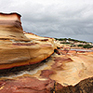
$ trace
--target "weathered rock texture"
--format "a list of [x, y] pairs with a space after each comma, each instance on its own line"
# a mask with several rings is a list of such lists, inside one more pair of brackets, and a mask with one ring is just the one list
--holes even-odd
[[63, 86], [58, 87], [58, 85], [56, 85], [55, 89], [56, 87], [55, 92], [56, 93], [93, 93], [93, 76], [92, 78], [88, 78], [84, 80], [83, 80], [74, 86], [61, 87]]
[[[85, 51], [81, 52], [68, 50], [69, 51], [68, 52], [64, 54], [63, 50], [62, 51], [60, 49], [59, 54], [57, 49], [57, 51], [58, 55], [56, 54], [52, 55], [50, 59], [49, 58], [47, 65], [49, 65], [42, 70], [37, 72], [36, 74], [32, 75], [33, 76], [45, 78], [48, 78], [56, 81], [55, 86], [54, 93], [93, 93], [93, 52], [87, 52]], [[68, 51], [66, 50], [64, 50], [64, 51]]]
[[[50, 38], [46, 38], [42, 37], [44, 38], [29, 33], [29, 34], [24, 33], [21, 25], [20, 15], [16, 13], [6, 14], [0, 13], [0, 69], [4, 69], [13, 67], [17, 66], [33, 64], [40, 62], [45, 59], [49, 57], [54, 51], [55, 47], [54, 42], [54, 40]], [[33, 38], [36, 37], [36, 39]]]
[[[1, 12], [0, 17], [0, 65], [0, 75], [0, 93], [93, 93], [93, 51], [89, 51], [83, 50], [82, 51], [70, 50], [70, 47], [66, 47], [66, 45], [63, 49], [62, 45], [58, 44], [57, 47], [60, 49], [56, 49], [55, 40], [51, 38], [40, 37], [31, 33], [27, 33], [23, 31], [21, 26], [20, 15], [16, 13], [8, 14], [2, 14]], [[41, 61], [45, 59], [47, 59], [45, 61], [41, 62]], [[17, 66], [21, 66], [22, 67], [17, 67]], [[6, 69], [6, 68], [10, 68], [11, 69]], [[55, 48], [55, 52], [54, 54], [54, 50]]]
[[[0, 73], [1, 73], [0, 76], [2, 77], [0, 81], [1, 86], [0, 89], [0, 93], [4, 93], [7, 89], [7, 91], [12, 91], [11, 93], [25, 93], [26, 90], [27, 92], [28, 93], [40, 93], [38, 92], [45, 93], [93, 93], [93, 58], [93, 52], [82, 52], [84, 53], [78, 52], [74, 53], [76, 52], [70, 50], [70, 53], [68, 49], [68, 52], [64, 55], [65, 54], [61, 54], [61, 49], [58, 56], [55, 52], [45, 63], [43, 62], [41, 63], [44, 63], [40, 65], [40, 63], [36, 64], [36, 67], [35, 64], [27, 67], [21, 66], [23, 67], [17, 67], [9, 70], [1, 70]], [[42, 65], [46, 65], [46, 66], [42, 68], [40, 66]], [[11, 78], [11, 77], [13, 73], [15, 76]], [[6, 76], [5, 78], [1, 76]], [[21, 77], [18, 76], [21, 74]], [[40, 90], [38, 89], [42, 89], [42, 91]], [[37, 69], [37, 71], [34, 70]], [[47, 83], [47, 84], [45, 83], [46, 81]], [[38, 85], [39, 83], [40, 85], [40, 86]], [[41, 85], [42, 87], [42, 88], [40, 87]], [[7, 74], [2, 74], [5, 73]], [[12, 73], [11, 75], [11, 71]], [[7, 93], [9, 92], [5, 92]], [[15, 85], [12, 85], [13, 84]]]
[[54, 83], [56, 83], [52, 80], [47, 79], [49, 80], [38, 80], [37, 78], [31, 77], [23, 77], [21, 78], [20, 78], [12, 80], [1, 80], [0, 83], [0, 93], [51, 93], [54, 88]]
[[11, 40], [9, 39], [18, 40], [28, 40], [24, 34], [23, 35], [23, 30], [21, 24], [21, 22], [20, 17], [22, 16], [16, 13], [6, 14], [0, 13], [0, 39], [7, 39]]
[[70, 49], [70, 53], [68, 50], [68, 53], [66, 55], [62, 54], [60, 55], [56, 55], [52, 57], [53, 61], [52, 60], [53, 64], [52, 62], [51, 67], [50, 69], [56, 73], [54, 75], [53, 73], [50, 77], [51, 79], [56, 80], [56, 81], [64, 86], [70, 85], [74, 85], [73, 86], [80, 82], [80, 81], [90, 77], [93, 77], [93, 54], [92, 54], [93, 52], [77, 53], [79, 52], [72, 51], [72, 53]]

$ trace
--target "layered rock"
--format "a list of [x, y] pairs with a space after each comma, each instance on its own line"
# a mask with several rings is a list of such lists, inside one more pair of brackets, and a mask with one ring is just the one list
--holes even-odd
[[56, 83], [52, 80], [38, 80], [37, 78], [33, 77], [22, 77], [17, 79], [11, 80], [6, 80], [8, 81], [2, 80], [0, 82], [0, 93], [51, 93], [51, 92], [54, 88], [54, 83]]
[[[54, 93], [92, 93], [93, 91], [93, 54], [92, 50], [91, 52], [88, 51], [87, 53], [86, 51], [82, 52], [78, 52], [74, 50], [75, 51], [67, 50], [69, 51], [65, 54], [61, 54], [60, 52], [62, 51], [59, 51], [60, 54], [59, 55], [55, 54], [51, 56], [51, 59], [49, 59], [47, 65], [49, 65], [42, 70], [38, 72], [36, 72], [38, 73], [32, 76], [36, 76], [44, 78], [48, 78], [56, 81]], [[65, 49], [64, 51], [66, 51]]]
[[[0, 78], [1, 76], [0, 80], [0, 93], [93, 93], [93, 52], [88, 50], [89, 51], [81, 50], [83, 51], [70, 50], [70, 48], [66, 47], [64, 48], [59, 44], [56, 46], [61, 49], [57, 49], [56, 48], [55, 41], [53, 38], [47, 38], [38, 36], [32, 33], [29, 33], [23, 32], [20, 19], [21, 16], [17, 13], [5, 14], [0, 13], [0, 61]], [[44, 62], [40, 62], [45, 59], [46, 59]], [[54, 54], [50, 57], [50, 56], [53, 52]], [[49, 59], [45, 58], [51, 57]], [[54, 53], [54, 48], [55, 49], [55, 53]], [[27, 65], [28, 66], [23, 66], [23, 65]], [[19, 66], [21, 67], [16, 67]], [[9, 68], [11, 69], [6, 69]]]
[[[54, 51], [55, 47], [54, 44], [54, 40], [49, 38], [47, 38], [47, 39], [43, 37], [41, 41], [40, 39], [42, 38], [33, 34], [29, 35], [29, 37], [26, 37], [25, 33], [23, 33], [23, 29], [22, 29], [20, 17], [21, 17], [20, 15], [16, 13], [6, 14], [0, 13], [0, 69], [4, 69], [13, 67], [18, 66], [33, 64], [40, 62], [45, 59], [49, 57]], [[36, 40], [32, 38], [34, 38], [35, 35], [37, 38]]]
[[[40, 67], [42, 64], [40, 64], [40, 62], [37, 66], [33, 65], [32, 65], [28, 67], [27, 66], [28, 70], [27, 68], [26, 70], [24, 66], [22, 67], [25, 69], [18, 70], [18, 69], [22, 68], [17, 67], [17, 68], [10, 69], [10, 72], [8, 72], [9, 68], [6, 72], [6, 70], [1, 70], [9, 75], [5, 75], [8, 77], [2, 78], [1, 77], [0, 84], [0, 93], [5, 93], [3, 92], [9, 93], [9, 92], [13, 93], [17, 92], [16, 93], [22, 92], [21, 93], [27, 92], [28, 93], [48, 93], [92, 93], [93, 91], [93, 63], [92, 65], [93, 59], [93, 52], [89, 52], [79, 53], [74, 54], [74, 52], [70, 50], [71, 53], [68, 52], [67, 54], [61, 54], [57, 55], [55, 52], [47, 61], [46, 59], [46, 63], [43, 64], [43, 65], [47, 65], [46, 66], [42, 68]], [[15, 74], [17, 72], [19, 72], [19, 74], [11, 78], [11, 73], [10, 75], [8, 74], [12, 72]], [[0, 76], [3, 75], [0, 70]], [[34, 71], [34, 69], [38, 69], [36, 70], [38, 71]], [[22, 75], [19, 77], [20, 73]], [[34, 68], [32, 69], [30, 68]], [[24, 72], [21, 72], [22, 71]]]
[[21, 20], [20, 19], [21, 15], [16, 13], [12, 13], [8, 14], [0, 13], [0, 39], [9, 39], [20, 40], [24, 40], [28, 41], [28, 40], [24, 34], [23, 35], [23, 30], [21, 24]]

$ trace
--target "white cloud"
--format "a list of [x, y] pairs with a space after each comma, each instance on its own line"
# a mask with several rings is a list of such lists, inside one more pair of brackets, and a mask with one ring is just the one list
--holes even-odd
[[[42, 36], [42, 35], [47, 36], [47, 35], [53, 37], [53, 36], [58, 37], [76, 37], [78, 39], [80, 38], [89, 41], [93, 40], [93, 38], [89, 35], [93, 35], [93, 10], [93, 0], [0, 0], [0, 6], [1, 12], [17, 12], [21, 14], [22, 16], [22, 24], [25, 31], [30, 31]], [[86, 37], [89, 36], [88, 38]]]

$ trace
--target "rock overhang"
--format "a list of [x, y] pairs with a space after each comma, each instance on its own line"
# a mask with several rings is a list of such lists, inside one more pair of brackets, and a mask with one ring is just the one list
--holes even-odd
[[42, 37], [36, 35], [31, 33], [27, 33], [23, 31], [21, 24], [21, 18], [20, 20], [21, 15], [17, 13], [8, 13], [10, 14], [4, 13], [0, 13], [0, 56], [1, 54], [0, 59], [0, 69], [5, 69], [18, 66], [33, 64], [40, 62], [45, 59], [49, 57], [52, 53], [53, 54], [55, 47], [54, 43], [54, 39]]

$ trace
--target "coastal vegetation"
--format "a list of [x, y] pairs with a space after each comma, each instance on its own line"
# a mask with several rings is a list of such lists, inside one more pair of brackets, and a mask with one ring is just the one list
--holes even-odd
[[72, 47], [76, 47], [89, 48], [93, 48], [93, 43], [79, 40], [74, 39], [70, 38], [54, 38], [58, 41], [60, 41], [60, 44], [67, 44], [71, 46]]

